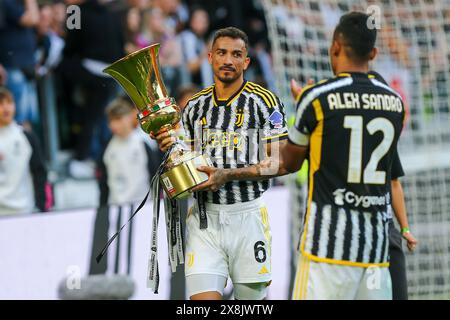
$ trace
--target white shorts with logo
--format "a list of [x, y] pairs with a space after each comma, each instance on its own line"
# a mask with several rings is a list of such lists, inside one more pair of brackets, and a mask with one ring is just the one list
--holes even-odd
[[225, 205], [206, 203], [208, 229], [200, 229], [199, 215], [197, 205], [192, 206], [186, 220], [186, 247], [185, 270], [186, 276], [201, 274], [213, 274], [231, 278], [233, 283], [246, 283], [267, 282], [271, 281], [271, 234], [267, 210], [263, 200], [259, 198], [248, 202]]
[[314, 261], [300, 254], [299, 257], [296, 276], [292, 295], [292, 299], [297, 300], [392, 300], [392, 288], [391, 279], [388, 267], [360, 267], [319, 262]]

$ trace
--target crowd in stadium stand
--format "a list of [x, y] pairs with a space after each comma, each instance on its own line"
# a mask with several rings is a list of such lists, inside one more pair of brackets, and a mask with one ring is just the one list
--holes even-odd
[[42, 111], [46, 108], [43, 90], [39, 90], [39, 82], [51, 73], [57, 105], [57, 117], [61, 147], [73, 151], [73, 159], [69, 166], [69, 174], [75, 177], [88, 177], [93, 175], [92, 164], [99, 156], [111, 134], [107, 126], [105, 110], [109, 102], [119, 95], [124, 94], [115, 82], [101, 72], [104, 67], [127, 54], [155, 43], [161, 43], [159, 58], [165, 83], [172, 96], [192, 85], [201, 88], [213, 83], [213, 75], [207, 61], [207, 50], [213, 30], [230, 25], [240, 27], [249, 34], [251, 41], [252, 66], [245, 76], [251, 80], [273, 88], [273, 80], [267, 40], [267, 33], [262, 8], [257, 1], [224, 1], [136, 0], [41, 0], [0, 0], [2, 8], [0, 17], [0, 81], [13, 93], [16, 103], [16, 121], [29, 130], [33, 130], [42, 137], [47, 129], [42, 127]]
[[[362, 2], [345, 0], [339, 1], [330, 0], [318, 1], [274, 1], [272, 13], [276, 23], [280, 46], [279, 50], [284, 53], [282, 63], [287, 66], [285, 78], [289, 79], [300, 72], [299, 81], [304, 83], [311, 77], [317, 81], [329, 76], [328, 55], [329, 37], [342, 14], [352, 10], [366, 10], [370, 4], [380, 8], [380, 26], [377, 44], [380, 52], [372, 67], [382, 73], [390, 85], [401, 94], [408, 107], [408, 126], [413, 130], [420, 130], [420, 127], [433, 122], [441, 114], [449, 114], [448, 95], [448, 68], [450, 57], [446, 48], [450, 47], [450, 8], [443, 6], [443, 12], [436, 10], [442, 2], [433, 0], [421, 2], [392, 0], [388, 1], [372, 1]], [[427, 119], [421, 119], [422, 114], [426, 115]]]
[[[56, 101], [56, 118], [60, 148], [71, 152], [71, 159], [64, 174], [77, 178], [95, 177], [95, 165], [111, 136], [104, 110], [113, 99], [124, 94], [115, 81], [101, 72], [104, 67], [127, 54], [157, 42], [161, 44], [160, 59], [164, 81], [171, 95], [177, 97], [190, 90], [200, 89], [212, 83], [212, 72], [207, 61], [207, 52], [214, 30], [231, 25], [243, 29], [249, 36], [252, 62], [245, 78], [276, 91], [267, 30], [261, 1], [253, 0], [66, 0], [0, 0], [0, 83], [12, 92], [16, 105], [16, 121], [27, 130], [32, 131], [42, 140], [49, 133], [43, 119], [49, 99]], [[450, 59], [441, 48], [449, 45], [450, 37], [441, 38], [442, 33], [427, 35], [434, 38], [432, 43], [422, 43], [421, 33], [440, 27], [431, 6], [419, 7], [415, 10], [398, 0], [394, 10], [383, 10], [384, 20], [391, 24], [400, 23], [401, 36], [384, 27], [380, 33], [380, 43], [389, 53], [389, 61], [381, 59], [378, 66], [389, 80], [389, 70], [401, 76], [389, 83], [394, 87], [401, 81], [411, 83], [420, 81], [425, 104], [422, 108], [448, 113], [448, 90], [445, 86], [448, 70], [444, 70]], [[280, 50], [304, 53], [284, 62], [288, 66], [292, 64], [311, 70], [328, 70], [328, 37], [343, 12], [353, 9], [344, 2], [324, 1], [307, 3], [287, 1], [284, 6], [275, 6], [272, 13], [278, 21], [279, 33], [289, 39]], [[418, 75], [409, 70], [412, 63], [426, 56], [432, 58], [427, 63], [434, 66], [420, 70], [420, 80], [409, 79]], [[426, 95], [433, 95], [441, 105], [427, 107]], [[430, 20], [430, 26], [410, 25], [407, 21]], [[449, 33], [450, 10], [446, 10], [445, 30]], [[416, 41], [420, 52], [411, 51], [409, 41]], [[43, 85], [45, 79], [50, 79], [52, 90]], [[317, 31], [312, 35], [305, 26], [314, 26]], [[416, 97], [404, 97], [407, 103]], [[49, 146], [43, 141], [43, 147], [48, 151]], [[300, 77], [298, 81], [305, 83], [307, 79]], [[310, 6], [307, 11], [301, 9], [306, 5]], [[411, 113], [420, 111], [411, 107]], [[411, 126], [419, 125], [411, 121]]]

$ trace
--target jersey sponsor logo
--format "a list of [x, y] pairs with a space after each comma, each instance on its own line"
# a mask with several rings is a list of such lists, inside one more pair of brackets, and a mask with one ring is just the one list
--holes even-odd
[[283, 116], [279, 111], [275, 110], [276, 111], [273, 111], [269, 117], [269, 119], [270, 123], [274, 126], [274, 128], [278, 129], [283, 127]]
[[244, 144], [244, 137], [241, 133], [233, 131], [226, 131], [211, 129], [203, 129], [203, 142], [202, 149], [204, 149], [208, 146], [215, 148], [222, 148], [237, 149], [240, 151], [242, 151]]
[[349, 204], [355, 207], [359, 207], [368, 208], [372, 206], [380, 206], [388, 204], [388, 200], [386, 196], [362, 196], [358, 195], [351, 191], [347, 191], [344, 187], [340, 189], [337, 189], [333, 192], [335, 204], [339, 206], [344, 206], [345, 204]]

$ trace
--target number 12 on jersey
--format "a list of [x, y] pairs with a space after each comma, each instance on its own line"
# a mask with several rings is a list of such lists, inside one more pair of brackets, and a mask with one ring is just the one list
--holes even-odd
[[[390, 121], [385, 118], [379, 117], [371, 120], [366, 127], [370, 135], [372, 135], [381, 130], [383, 134], [383, 139], [379, 145], [372, 151], [370, 159], [365, 168], [363, 174], [363, 183], [368, 184], [386, 184], [386, 172], [376, 170], [380, 161], [386, 154], [390, 148], [394, 139], [395, 133], [394, 127]], [[351, 130], [350, 139], [350, 144], [347, 183], [361, 183], [362, 160], [363, 152], [363, 116], [344, 116], [344, 128]]]

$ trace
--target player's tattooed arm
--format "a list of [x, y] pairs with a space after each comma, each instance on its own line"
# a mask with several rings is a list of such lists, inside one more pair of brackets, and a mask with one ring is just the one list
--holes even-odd
[[203, 191], [216, 191], [224, 184], [229, 181], [234, 181], [249, 180], [253, 181], [264, 180], [278, 176], [284, 175], [290, 173], [284, 167], [280, 160], [280, 151], [286, 144], [286, 140], [285, 140], [265, 145], [267, 158], [254, 165], [242, 168], [230, 169], [220, 169], [212, 167], [207, 167], [203, 166], [196, 169], [200, 171], [207, 173], [209, 176], [209, 180], [191, 190], [194, 192], [202, 190]]
[[258, 163], [244, 168], [230, 169], [224, 170], [230, 181], [235, 180], [250, 180], [255, 181], [260, 180], [264, 180], [278, 176], [285, 175], [289, 173], [285, 168], [281, 160], [280, 151], [284, 148], [286, 144], [286, 140], [278, 141], [277, 142], [267, 143], [265, 147], [266, 158], [262, 160]]
[[213, 167], [205, 166], [201, 166], [196, 169], [202, 172], [207, 173], [209, 177], [207, 181], [191, 189], [191, 192], [204, 191], [211, 191], [215, 192], [216, 191], [229, 180], [225, 171], [227, 170]]

